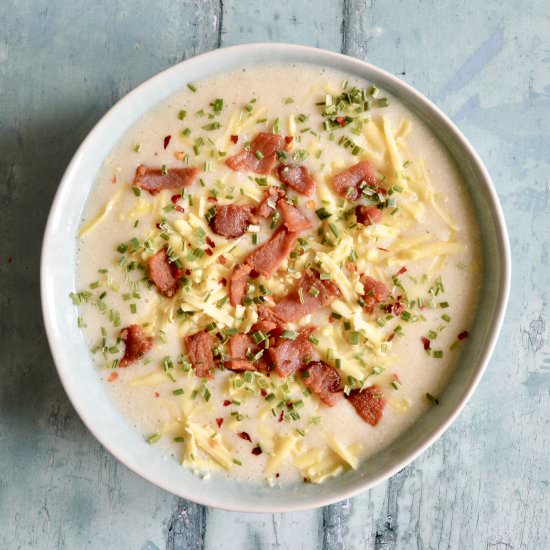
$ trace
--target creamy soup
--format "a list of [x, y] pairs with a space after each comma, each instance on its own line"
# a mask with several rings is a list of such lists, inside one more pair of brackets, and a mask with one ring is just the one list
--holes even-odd
[[205, 478], [212, 474], [275, 484], [301, 481], [317, 483], [354, 468], [394, 440], [429, 408], [437, 406], [472, 325], [479, 290], [481, 263], [474, 211], [454, 163], [434, 135], [396, 100], [362, 79], [308, 65], [268, 65], [233, 71], [194, 83], [182, 83], [182, 89], [139, 120], [106, 159], [89, 200], [79, 234], [78, 293], [71, 296], [99, 375], [129, 422], [157, 449]]

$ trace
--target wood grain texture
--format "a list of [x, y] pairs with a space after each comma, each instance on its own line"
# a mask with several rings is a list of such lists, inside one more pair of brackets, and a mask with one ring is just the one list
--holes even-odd
[[[130, 0], [56, 3], [45, 0], [6, 0], [0, 4], [0, 333], [0, 474], [0, 548], [183, 549], [426, 549], [541, 550], [550, 548], [550, 426], [547, 418], [550, 404], [549, 283], [550, 62], [550, 22], [546, 0], [532, 0], [518, 9], [514, 3], [438, 0], [420, 2], [339, 0], [297, 1], [178, 0], [150, 2]], [[77, 146], [99, 117], [120, 97], [148, 77], [186, 57], [224, 45], [255, 41], [287, 41], [317, 46], [367, 59], [412, 83], [451, 115], [483, 157], [494, 179], [508, 221], [514, 258], [513, 290], [503, 334], [480, 388], [453, 427], [425, 454], [387, 482], [351, 500], [314, 511], [286, 514], [245, 515], [213, 510], [178, 499], [148, 484], [114, 460], [91, 436], [75, 414], [60, 385], [45, 341], [39, 306], [38, 271], [41, 238], [49, 205], [64, 169]]]

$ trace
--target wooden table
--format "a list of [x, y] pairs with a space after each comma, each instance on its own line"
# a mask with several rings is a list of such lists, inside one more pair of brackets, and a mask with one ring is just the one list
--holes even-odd
[[[549, 296], [550, 213], [548, 199], [550, 160], [550, 14], [548, 0], [518, 2], [430, 0], [423, 1], [295, 0], [266, 1], [208, 0], [107, 1], [3, 0], [0, 6], [0, 373], [0, 547], [52, 549], [324, 549], [429, 549], [544, 550], [550, 548], [550, 391]], [[470, 139], [488, 165], [507, 216], [514, 257], [513, 290], [504, 329], [495, 354], [476, 394], [452, 428], [424, 455], [387, 482], [351, 500], [317, 510], [292, 514], [246, 515], [208, 509], [177, 498], [145, 482], [114, 460], [82, 425], [65, 396], [51, 360], [41, 321], [38, 278], [40, 245], [47, 212], [61, 176], [76, 147], [102, 114], [118, 99], [146, 78], [185, 58], [220, 46], [253, 41], [286, 41], [312, 45], [367, 59], [411, 83], [444, 109]]]

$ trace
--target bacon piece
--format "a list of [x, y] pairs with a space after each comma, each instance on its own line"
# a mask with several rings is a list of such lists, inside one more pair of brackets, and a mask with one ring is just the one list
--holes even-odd
[[258, 320], [253, 327], [254, 332], [259, 330], [266, 334], [272, 333], [271, 336], [278, 336], [284, 328], [284, 321], [279, 317], [267, 306], [260, 304], [257, 308]]
[[335, 405], [338, 400], [342, 395], [343, 391], [342, 381], [338, 371], [323, 361], [315, 361], [308, 364], [307, 368], [302, 373], [302, 383], [320, 398], [322, 402], [331, 407]]
[[246, 358], [248, 352], [256, 353], [257, 346], [254, 342], [251, 337], [246, 334], [234, 334], [229, 341], [229, 348], [231, 359], [226, 366], [228, 369], [236, 371], [256, 370], [255, 365]]
[[260, 203], [256, 208], [254, 212], [257, 216], [264, 218], [268, 218], [273, 212], [278, 200], [285, 196], [285, 191], [280, 187], [273, 186], [269, 186], [266, 192], [264, 197]]
[[288, 257], [296, 242], [298, 234], [294, 232], [290, 232], [285, 226], [280, 226], [273, 234], [270, 239], [253, 251], [247, 258], [246, 263], [253, 270], [264, 276], [265, 278], [269, 278], [273, 275], [284, 260]]
[[278, 338], [276, 347], [269, 347], [269, 353], [275, 369], [278, 375], [284, 378], [292, 374], [305, 367], [308, 360], [314, 360], [318, 358], [314, 349], [309, 339], [309, 337], [314, 328], [302, 329], [295, 340]]
[[155, 195], [162, 190], [185, 187], [192, 185], [196, 179], [199, 172], [198, 168], [193, 167], [179, 168], [173, 168], [167, 169], [164, 175], [162, 169], [150, 168], [140, 164], [136, 170], [134, 181], [134, 185], [149, 192], [151, 195]]
[[173, 297], [178, 289], [178, 280], [181, 275], [181, 271], [177, 268], [176, 264], [170, 262], [165, 248], [161, 249], [149, 259], [148, 264], [149, 277], [156, 286], [160, 293], [169, 298]]
[[215, 216], [210, 220], [210, 225], [215, 234], [228, 238], [236, 238], [242, 236], [247, 230], [251, 213], [251, 207], [247, 205], [225, 204], [225, 205], [215, 205]]
[[279, 134], [261, 132], [251, 142], [248, 150], [244, 149], [226, 160], [226, 165], [231, 169], [235, 171], [248, 171], [260, 174], [269, 174], [273, 169], [277, 160], [277, 151], [285, 149], [286, 143], [284, 137]]
[[278, 199], [277, 206], [281, 213], [283, 224], [287, 227], [289, 231], [298, 233], [306, 230], [312, 227], [311, 221], [295, 206], [283, 199]]
[[360, 280], [364, 287], [365, 293], [363, 297], [365, 304], [364, 308], [367, 313], [373, 313], [378, 304], [387, 300], [390, 296], [390, 291], [385, 284], [369, 276], [362, 275]]
[[231, 305], [236, 306], [241, 304], [243, 296], [245, 294], [247, 279], [253, 268], [246, 264], [237, 264], [235, 265], [229, 278], [229, 285], [228, 292]]
[[195, 335], [186, 336], [184, 340], [187, 350], [189, 358], [197, 376], [202, 377], [211, 377], [211, 370], [216, 367], [212, 351], [214, 343], [213, 339], [210, 333], [204, 330], [194, 334]]
[[280, 181], [289, 187], [302, 194], [311, 195], [315, 188], [316, 183], [309, 173], [306, 167], [300, 165], [280, 164], [275, 170]]
[[371, 164], [366, 161], [362, 161], [333, 176], [332, 180], [332, 184], [336, 193], [352, 201], [358, 200], [360, 194], [360, 184], [363, 182], [370, 186], [377, 187], [378, 181]]
[[[292, 291], [276, 305], [273, 311], [274, 315], [285, 322], [295, 322], [307, 315], [327, 305], [336, 297], [340, 296], [340, 291], [331, 281], [320, 280], [318, 273], [311, 269], [305, 271], [296, 288]], [[317, 293], [311, 291], [312, 288], [316, 289]], [[300, 294], [302, 295], [303, 304], [300, 299]]]
[[372, 225], [380, 222], [383, 216], [383, 212], [375, 206], [371, 206], [357, 205], [355, 211], [357, 222], [366, 226]]
[[153, 340], [151, 336], [146, 335], [141, 326], [134, 324], [122, 329], [119, 334], [120, 339], [125, 343], [125, 350], [124, 355], [121, 359], [118, 366], [121, 368], [125, 368], [129, 366], [151, 349]]
[[362, 419], [371, 425], [376, 426], [382, 417], [385, 406], [387, 402], [381, 389], [377, 385], [373, 385], [361, 390], [352, 390], [346, 397], [351, 404]]

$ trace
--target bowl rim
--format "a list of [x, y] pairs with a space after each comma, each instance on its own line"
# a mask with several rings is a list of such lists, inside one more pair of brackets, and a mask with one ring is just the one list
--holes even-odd
[[[40, 279], [42, 315], [50, 348], [62, 385], [78, 415], [95, 438], [119, 461], [146, 480], [171, 493], [203, 505], [239, 512], [280, 512], [304, 510], [331, 504], [359, 494], [389, 478], [413, 461], [437, 440], [457, 417], [477, 387], [494, 350], [502, 325], [508, 301], [511, 281], [511, 256], [508, 235], [502, 209], [490, 175], [474, 148], [454, 123], [433, 103], [414, 88], [388, 72], [365, 61], [328, 50], [295, 44], [254, 42], [220, 48], [186, 59], [152, 76], [120, 99], [100, 118], [75, 152], [61, 180], [50, 209], [44, 235], [41, 254]], [[436, 118], [464, 152], [479, 174], [484, 187], [483, 191], [490, 208], [489, 214], [494, 222], [497, 251], [502, 264], [501, 276], [495, 301], [495, 311], [479, 361], [478, 366], [457, 403], [424, 441], [418, 444], [408, 453], [374, 477], [363, 481], [351, 488], [336, 488], [306, 502], [277, 505], [259, 503], [253, 508], [240, 504], [235, 496], [223, 499], [210, 496], [207, 491], [189, 495], [184, 489], [171, 487], [166, 480], [159, 479], [145, 468], [129, 464], [116, 442], [109, 439], [108, 434], [97, 431], [92, 417], [86, 414], [80, 404], [79, 396], [73, 393], [65, 377], [59, 345], [54, 336], [54, 322], [53, 309], [47, 299], [46, 273], [49, 259], [53, 258], [52, 242], [55, 236], [54, 227], [54, 216], [59, 209], [63, 192], [72, 185], [73, 174], [83, 153], [99, 131], [119, 110], [176, 72], [181, 71], [182, 67], [192, 61], [206, 64], [220, 55], [241, 56], [252, 50], [262, 55], [273, 54], [275, 63], [287, 54], [295, 57], [294, 63], [309, 63], [320, 66], [325, 59], [327, 66], [335, 67], [339, 62], [345, 65], [344, 71], [351, 72], [353, 67], [368, 73], [372, 77], [389, 82]], [[208, 75], [220, 74], [224, 71], [213, 69]], [[157, 103], [153, 102], [147, 110], [152, 109]], [[259, 64], [267, 62], [263, 57]], [[165, 96], [174, 94], [175, 89]]]

